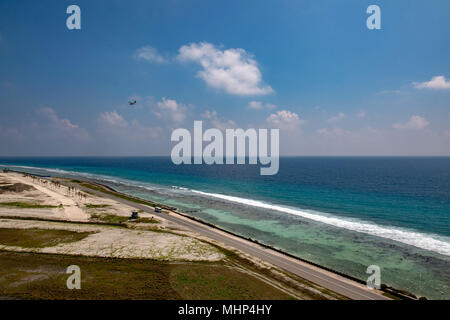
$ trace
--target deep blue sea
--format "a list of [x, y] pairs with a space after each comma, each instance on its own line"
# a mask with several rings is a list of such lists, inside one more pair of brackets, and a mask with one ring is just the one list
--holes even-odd
[[417, 295], [440, 299], [450, 299], [450, 157], [281, 157], [279, 173], [273, 176], [260, 176], [258, 165], [173, 165], [169, 157], [134, 157], [0, 158], [0, 165], [23, 171], [60, 176], [89, 178], [109, 185], [119, 191], [174, 206], [185, 212], [244, 236], [253, 238], [303, 258], [364, 280], [368, 277], [366, 270], [369, 265], [380, 265], [382, 282], [395, 287], [408, 290]]

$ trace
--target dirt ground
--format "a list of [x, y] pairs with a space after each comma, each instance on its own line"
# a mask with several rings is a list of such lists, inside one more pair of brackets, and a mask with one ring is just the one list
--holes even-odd
[[93, 232], [89, 236], [79, 241], [68, 243], [63, 243], [55, 246], [40, 248], [28, 248], [4, 245], [0, 244], [0, 250], [4, 250], [20, 252], [27, 252], [61, 254], [116, 258], [140, 258], [170, 261], [218, 261], [225, 257], [215, 249], [217, 248], [191, 237], [183, 236], [166, 232], [156, 231], [138, 230], [118, 227], [97, 225], [87, 225], [40, 221], [19, 220], [7, 219], [0, 219], [0, 233], [2, 228], [17, 229], [37, 229], [64, 230], [79, 232]]
[[[0, 249], [12, 251], [31, 252], [122, 258], [140, 258], [175, 261], [217, 261], [223, 258], [216, 248], [194, 238], [164, 231], [164, 220], [160, 218], [148, 228], [153, 230], [147, 230], [97, 225], [76, 224], [75, 222], [87, 222], [92, 215], [99, 216], [105, 215], [129, 217], [131, 212], [137, 209], [106, 198], [102, 198], [60, 185], [54, 184], [47, 180], [23, 175], [18, 173], [0, 173], [0, 184], [3, 188], [0, 197], [0, 213], [5, 219], [0, 219], [0, 228], [32, 229], [32, 228], [75, 231], [80, 232], [94, 232], [83, 240], [71, 243], [63, 243], [56, 246], [41, 248], [25, 248], [9, 246], [0, 244]], [[56, 222], [6, 219], [9, 217], [17, 217], [51, 219], [58, 219], [75, 223], [60, 223]], [[49, 208], [28, 208], [23, 206], [54, 206]], [[15, 206], [1, 205], [14, 202]], [[144, 217], [152, 215], [140, 213]]]

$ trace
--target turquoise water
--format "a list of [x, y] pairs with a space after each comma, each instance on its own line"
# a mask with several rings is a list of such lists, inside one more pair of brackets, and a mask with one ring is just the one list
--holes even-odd
[[237, 233], [277, 247], [308, 260], [365, 280], [367, 266], [375, 264], [381, 267], [382, 282], [395, 287], [408, 290], [418, 295], [439, 299], [450, 299], [450, 158], [312, 158], [280, 158], [280, 170], [277, 176], [259, 176], [259, 166], [238, 165], [228, 166], [208, 166], [204, 165], [176, 166], [171, 164], [170, 158], [155, 157], [151, 158], [0, 158], [1, 164], [39, 173], [82, 177], [99, 180], [120, 191], [175, 206], [188, 213]]

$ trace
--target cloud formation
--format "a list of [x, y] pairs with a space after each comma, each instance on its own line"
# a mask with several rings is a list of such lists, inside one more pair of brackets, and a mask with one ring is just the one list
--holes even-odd
[[158, 63], [162, 63], [166, 60], [158, 53], [157, 49], [154, 48], [150, 46], [145, 46], [137, 50], [134, 56], [137, 59], [141, 59], [146, 61]]
[[335, 136], [350, 135], [352, 132], [348, 130], [346, 130], [339, 128], [335, 127], [329, 130], [326, 128], [324, 128], [317, 130], [317, 133], [322, 136], [332, 137]]
[[216, 128], [223, 131], [227, 129], [232, 129], [237, 127], [236, 123], [234, 121], [230, 120], [224, 120], [219, 118], [217, 113], [215, 110], [211, 111], [210, 110], [206, 110], [201, 116], [203, 118], [207, 120], [210, 127], [215, 128]]
[[345, 118], [345, 114], [341, 112], [340, 111], [337, 115], [328, 119], [327, 122], [332, 123], [334, 123], [341, 120]]
[[79, 126], [75, 124], [71, 123], [72, 122], [68, 119], [64, 118], [59, 118], [55, 110], [49, 107], [44, 107], [39, 109], [39, 113], [43, 115], [49, 119], [54, 125], [61, 129], [66, 130], [70, 130], [79, 128]]
[[49, 107], [43, 107], [37, 110], [37, 114], [41, 116], [41, 119], [35, 118], [33, 122], [27, 125], [27, 130], [29, 130], [31, 136], [35, 139], [44, 141], [45, 140], [52, 141], [52, 143], [56, 141], [74, 141], [74, 140], [87, 142], [90, 138], [88, 131], [73, 123], [69, 119], [60, 117], [54, 109]]
[[186, 113], [186, 106], [174, 100], [163, 97], [162, 100], [157, 102], [157, 106], [158, 110], [154, 113], [160, 118], [167, 118], [171, 119], [174, 123], [179, 123], [183, 122], [186, 116], [185, 111]]
[[299, 127], [304, 121], [304, 120], [299, 117], [296, 113], [285, 110], [282, 110], [270, 115], [266, 120], [269, 125], [276, 128], [285, 129], [294, 129]]
[[221, 50], [212, 44], [205, 42], [200, 42], [182, 46], [179, 50], [179, 54], [176, 58], [180, 61], [192, 61], [198, 63], [203, 69], [197, 73], [197, 76], [204, 80], [208, 85], [214, 88], [223, 90], [229, 94], [238, 95], [263, 95], [275, 92], [271, 87], [262, 83], [262, 76], [256, 61], [243, 49], [238, 48], [234, 49]]
[[417, 115], [414, 115], [410, 117], [410, 119], [405, 123], [397, 123], [393, 125], [393, 128], [398, 129], [422, 129], [428, 126], [430, 124], [429, 123], [426, 119], [422, 117]]
[[272, 110], [276, 109], [276, 106], [272, 104], [269, 103], [265, 103], [265, 104], [259, 101], [250, 101], [248, 105], [249, 108], [252, 109], [256, 110], [260, 110], [264, 109], [264, 108], [268, 110]]
[[115, 126], [124, 127], [128, 125], [128, 122], [119, 114], [115, 111], [111, 111], [113, 112], [105, 112], [101, 114], [100, 115], [100, 119], [105, 123], [111, 126]]
[[362, 110], [358, 112], [357, 117], [360, 118], [365, 118], [366, 116], [366, 111]]
[[416, 83], [418, 82], [413, 82], [414, 87], [418, 89], [424, 89], [445, 90], [450, 90], [450, 79], [448, 80], [443, 76], [435, 76], [429, 81]]

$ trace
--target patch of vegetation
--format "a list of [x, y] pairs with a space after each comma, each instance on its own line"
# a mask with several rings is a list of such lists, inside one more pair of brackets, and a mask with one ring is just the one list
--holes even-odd
[[26, 208], [56, 208], [59, 206], [49, 205], [44, 205], [35, 203], [21, 202], [0, 202], [0, 206], [7, 207]]
[[1, 185], [0, 188], [0, 193], [11, 192], [19, 193], [24, 191], [35, 190], [35, 188], [29, 185], [20, 183], [15, 183], [13, 184]]
[[86, 204], [85, 207], [88, 208], [103, 208], [110, 207], [110, 205], [106, 204]]
[[145, 217], [141, 217], [136, 219], [130, 220], [130, 222], [143, 223], [155, 223], [155, 224], [159, 222], [157, 220], [153, 218], [153, 219]]
[[63, 243], [75, 242], [83, 239], [93, 232], [78, 232], [63, 230], [50, 230], [34, 228], [29, 229], [0, 228], [0, 245], [17, 246], [27, 248], [40, 248], [54, 246]]
[[93, 214], [92, 216], [91, 214], [91, 219], [98, 220], [109, 223], [123, 223], [129, 220], [129, 218], [124, 216], [120, 216], [111, 214], [101, 215], [97, 214]]
[[173, 270], [171, 276], [171, 282], [176, 291], [182, 296], [191, 299], [249, 299], [253, 300], [270, 299], [278, 300], [283, 299], [293, 299], [290, 296], [248, 274], [223, 266], [218, 265], [214, 266], [206, 265], [192, 265], [188, 268], [181, 266], [176, 266]]
[[121, 224], [126, 222], [143, 223], [158, 223], [157, 219], [152, 219], [144, 217], [142, 217], [135, 219], [128, 219], [130, 218], [126, 216], [122, 216], [111, 214], [92, 214], [91, 217], [92, 220], [96, 220], [108, 223], [117, 224]]
[[[222, 265], [210, 263], [170, 263], [139, 259], [119, 259], [73, 256], [8, 252], [0, 251], [0, 296], [24, 299], [149, 299], [153, 300], [170, 299], [231, 299], [290, 299], [288, 295], [253, 277]], [[65, 272], [67, 267], [73, 264], [80, 266], [81, 272], [81, 290], [67, 290], [66, 283], [68, 276]]]
[[326, 300], [326, 297], [319, 293], [310, 290], [311, 287], [318, 291], [339, 300], [347, 300], [347, 298], [334, 292], [330, 291], [292, 273], [286, 273], [282, 270], [278, 270], [287, 277], [285, 277], [275, 274], [269, 269], [254, 263], [254, 262], [238, 254], [234, 251], [221, 247], [207, 241], [203, 241], [217, 248], [217, 250], [226, 256], [228, 260], [239, 265], [245, 269], [267, 276], [269, 278], [274, 279], [294, 289], [303, 296], [313, 300]]

